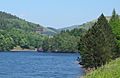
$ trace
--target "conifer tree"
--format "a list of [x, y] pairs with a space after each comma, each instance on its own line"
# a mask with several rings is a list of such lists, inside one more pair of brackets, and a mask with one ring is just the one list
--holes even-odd
[[109, 23], [111, 26], [114, 34], [118, 37], [120, 37], [120, 21], [119, 16], [116, 12], [114, 8], [112, 15], [111, 19], [110, 19]]
[[112, 58], [114, 48], [115, 44], [115, 38], [113, 37], [112, 30], [103, 14], [98, 18], [98, 20], [91, 29], [89, 29], [87, 33], [86, 32], [85, 36], [82, 37], [79, 44], [80, 47], [79, 48], [81, 56], [81, 59], [80, 64], [84, 65], [83, 66], [83, 67], [88, 68], [96, 68], [101, 66], [105, 64], [107, 63], [105, 62], [109, 62]]
[[119, 51], [120, 53], [120, 22], [119, 15], [116, 13], [115, 8], [112, 13], [112, 16], [109, 22], [110, 25], [112, 29], [112, 31], [114, 34], [116, 38], [117, 47], [116, 45], [117, 50], [115, 54], [115, 57], [119, 57], [120, 55]]

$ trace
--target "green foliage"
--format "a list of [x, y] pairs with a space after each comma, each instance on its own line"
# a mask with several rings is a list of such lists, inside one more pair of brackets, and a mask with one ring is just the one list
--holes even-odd
[[0, 37], [1, 41], [0, 39], [1, 42], [0, 43], [1, 43], [0, 48], [1, 48], [0, 51], [8, 51], [12, 49], [17, 46], [21, 46], [19, 47], [24, 48], [30, 49], [31, 47], [34, 48], [38, 48], [42, 47], [42, 43], [44, 39], [44, 36], [41, 35], [33, 32], [27, 32], [20, 30], [16, 29], [13, 29], [9, 30], [5, 31], [7, 30], [1, 30], [0, 33], [1, 34]]
[[36, 24], [29, 22], [28, 22], [17, 17], [10, 14], [4, 12], [0, 12], [0, 51], [8, 51], [12, 49], [17, 46], [19, 46], [23, 48], [38, 48], [42, 47], [42, 43], [44, 38], [44, 36], [40, 34], [43, 30], [43, 27], [37, 24]]
[[2, 30], [0, 30], [0, 51], [6, 51], [13, 48], [15, 43], [14, 42], [12, 38], [13, 37], [9, 37], [11, 36], [9, 35], [5, 32]]
[[5, 19], [3, 18], [12, 19], [19, 19], [19, 18], [15, 16], [8, 13], [7, 13], [0, 11], [0, 19]]
[[86, 34], [82, 37], [80, 42], [79, 45], [80, 52], [81, 56], [81, 64], [84, 66], [82, 67], [89, 68], [96, 68], [101, 66], [105, 64], [107, 63], [105, 62], [109, 62], [112, 58], [115, 50], [115, 39], [112, 33], [112, 30], [103, 14], [99, 17], [99, 19], [98, 20], [91, 29], [88, 30]]
[[119, 78], [120, 76], [120, 58], [117, 59], [112, 61], [104, 66], [103, 66], [92, 72], [87, 74], [87, 75], [83, 77], [85, 78]]
[[120, 20], [118, 14], [117, 15], [115, 10], [113, 10], [112, 16], [109, 22], [109, 23], [111, 26], [114, 34], [119, 38], [120, 33], [119, 29], [120, 31]]
[[80, 38], [80, 36], [81, 36], [87, 31], [83, 29], [74, 29], [70, 31], [69, 30], [63, 31], [61, 31], [61, 33], [56, 35], [52, 37], [52, 36], [48, 38], [45, 39], [43, 43], [43, 48], [45, 51], [49, 51], [62, 52], [78, 52], [78, 46], [77, 45], [79, 44], [77, 44]]
[[96, 20], [95, 20], [88, 22], [84, 23], [81, 25], [74, 25], [69, 27], [63, 28], [58, 29], [58, 31], [67, 30], [72, 31], [70, 30], [77, 29], [83, 29], [87, 30], [93, 26], [95, 24]]
[[115, 36], [117, 41], [116, 40], [117, 44], [118, 50], [116, 54], [117, 57], [120, 56], [120, 20], [118, 14], [117, 15], [115, 9], [114, 8], [112, 15], [111, 19], [110, 19], [109, 23], [112, 28], [112, 30]]

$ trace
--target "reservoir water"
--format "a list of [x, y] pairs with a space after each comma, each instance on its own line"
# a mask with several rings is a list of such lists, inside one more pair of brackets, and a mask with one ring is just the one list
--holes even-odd
[[80, 78], [84, 73], [83, 69], [81, 68], [79, 64], [76, 63], [76, 58], [80, 55], [73, 53], [46, 53], [30, 52], [1, 52], [0, 55], [0, 78]]

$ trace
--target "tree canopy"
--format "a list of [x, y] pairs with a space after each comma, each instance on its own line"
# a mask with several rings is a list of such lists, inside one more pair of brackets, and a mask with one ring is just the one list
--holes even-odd
[[91, 27], [81, 39], [80, 43], [79, 44], [79, 48], [81, 56], [81, 61], [80, 63], [86, 68], [96, 68], [101, 66], [105, 64], [107, 63], [105, 62], [109, 62], [112, 58], [115, 50], [115, 39], [113, 35], [112, 30], [108, 23], [108, 22], [103, 14], [98, 18], [98, 21], [94, 24], [95, 25]]

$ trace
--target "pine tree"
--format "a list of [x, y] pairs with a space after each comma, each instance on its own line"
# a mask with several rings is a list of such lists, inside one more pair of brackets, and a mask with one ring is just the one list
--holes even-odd
[[120, 21], [119, 16], [116, 12], [114, 8], [112, 15], [111, 19], [110, 19], [109, 23], [111, 26], [114, 34], [119, 38], [120, 36]]
[[114, 48], [115, 42], [115, 38], [113, 37], [112, 30], [103, 14], [98, 18], [98, 20], [91, 29], [87, 30], [89, 31], [85, 34], [86, 35], [82, 37], [79, 44], [80, 47], [79, 48], [81, 56], [81, 60], [80, 64], [84, 65], [83, 66], [83, 67], [88, 68], [96, 68], [101, 66], [105, 64], [107, 63], [105, 62], [109, 62], [112, 58]]
[[110, 19], [109, 23], [112, 29], [112, 31], [114, 34], [116, 38], [117, 47], [116, 45], [117, 50], [115, 56], [115, 57], [119, 57], [120, 55], [119, 51], [120, 53], [120, 21], [119, 16], [116, 12], [114, 8], [112, 15], [111, 19]]

